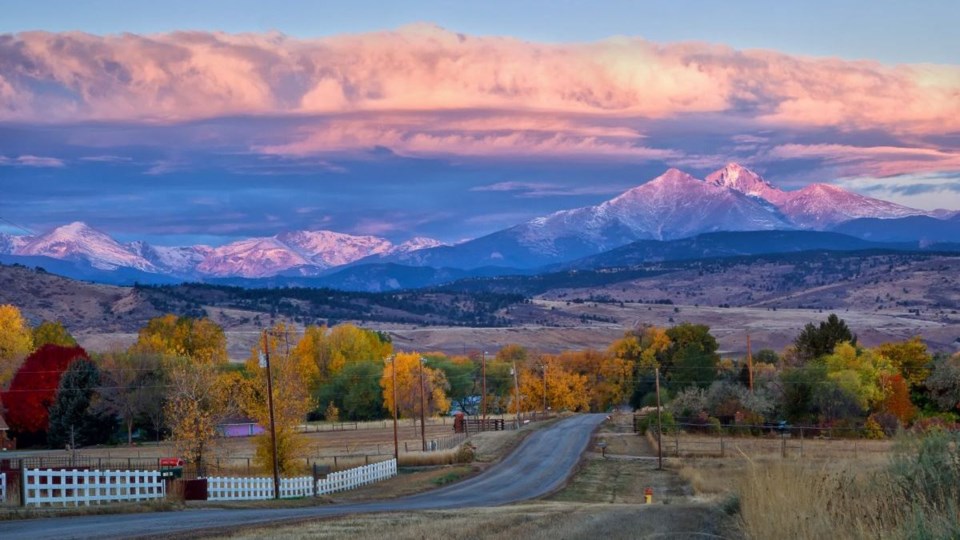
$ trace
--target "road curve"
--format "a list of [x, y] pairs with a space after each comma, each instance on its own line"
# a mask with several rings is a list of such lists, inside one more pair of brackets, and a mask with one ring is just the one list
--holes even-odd
[[0, 522], [0, 538], [11, 539], [53, 540], [150, 536], [218, 528], [266, 524], [276, 522], [361, 513], [409, 511], [502, 505], [543, 496], [561, 487], [573, 470], [587, 446], [593, 431], [606, 416], [596, 414], [574, 416], [531, 434], [506, 458], [475, 477], [440, 489], [402, 498], [370, 502], [284, 509], [198, 509], [170, 512], [84, 516]]

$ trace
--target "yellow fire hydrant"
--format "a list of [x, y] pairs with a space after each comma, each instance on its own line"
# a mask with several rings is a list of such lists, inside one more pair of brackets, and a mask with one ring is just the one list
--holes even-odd
[[647, 488], [646, 488], [644, 492], [645, 498], [645, 504], [650, 504], [652, 503], [653, 493], [653, 489], [649, 487]]

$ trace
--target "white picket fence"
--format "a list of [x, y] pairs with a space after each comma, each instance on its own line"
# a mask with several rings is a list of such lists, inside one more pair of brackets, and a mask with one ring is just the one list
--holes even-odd
[[113, 502], [139, 501], [164, 498], [165, 494], [165, 485], [158, 471], [122, 471], [26, 469], [24, 473], [24, 505], [86, 505]]
[[[327, 494], [351, 489], [390, 478], [397, 475], [396, 460], [391, 460], [355, 468], [329, 474], [325, 479], [319, 479], [314, 487], [312, 477], [282, 478], [280, 485], [280, 498], [294, 498]], [[274, 493], [272, 477], [208, 477], [207, 482], [207, 492], [209, 501], [239, 501], [272, 499]]]
[[325, 479], [318, 480], [316, 486], [316, 495], [321, 495], [353, 489], [365, 485], [377, 482], [396, 476], [397, 472], [397, 464], [395, 458], [390, 460], [329, 474]]
[[[239, 501], [272, 499], [274, 495], [274, 482], [272, 477], [208, 477], [207, 482], [208, 501]], [[304, 497], [313, 495], [312, 477], [283, 478], [280, 481], [280, 498], [293, 498]]]

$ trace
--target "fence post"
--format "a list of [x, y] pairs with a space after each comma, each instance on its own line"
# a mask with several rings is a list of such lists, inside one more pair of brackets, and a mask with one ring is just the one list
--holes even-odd
[[720, 442], [720, 456], [721, 458], [725, 457], [725, 451], [723, 435], [723, 430], [721, 427], [719, 432]]
[[781, 431], [781, 457], [786, 459], [787, 455], [786, 443], [785, 432]]
[[674, 427], [675, 431], [675, 437], [676, 453], [676, 457], [680, 456], [679, 430], [679, 425], [678, 425]]
[[24, 461], [21, 457], [20, 462], [20, 473], [19, 478], [20, 490], [20, 506], [25, 508], [26, 504], [26, 469], [24, 465]]
[[799, 430], [800, 436], [800, 456], [802, 459], [804, 455], [803, 452], [803, 439], [804, 441], [803, 433], [803, 429], [801, 426]]

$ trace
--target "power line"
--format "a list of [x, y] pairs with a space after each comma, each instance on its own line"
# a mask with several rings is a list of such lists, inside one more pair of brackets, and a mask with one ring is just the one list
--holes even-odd
[[24, 226], [22, 226], [1, 216], [0, 217], [0, 221], [1, 221], [11, 226], [27, 233], [27, 234], [32, 236], [36, 234], [35, 232]]

